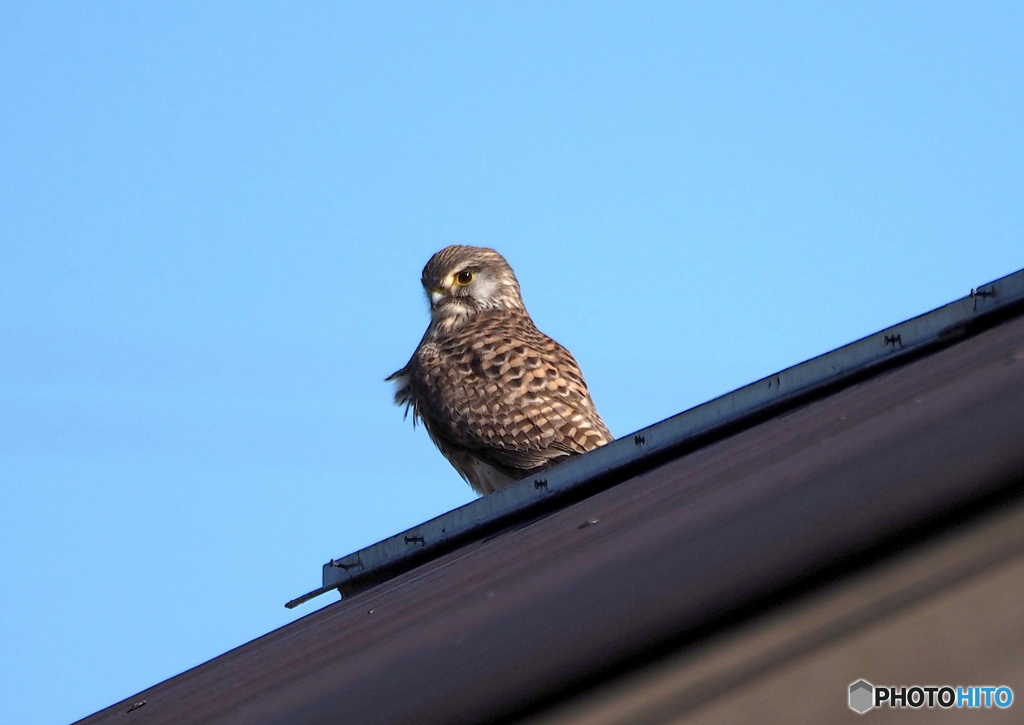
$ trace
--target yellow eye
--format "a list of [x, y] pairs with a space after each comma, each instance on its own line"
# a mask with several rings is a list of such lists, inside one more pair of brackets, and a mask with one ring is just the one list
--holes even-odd
[[474, 277], [474, 272], [467, 270], [465, 270], [455, 275], [455, 284], [463, 286], [470, 284]]

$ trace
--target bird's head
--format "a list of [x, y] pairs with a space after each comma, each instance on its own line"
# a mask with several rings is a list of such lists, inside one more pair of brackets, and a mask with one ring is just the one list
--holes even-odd
[[499, 253], [490, 248], [456, 245], [447, 247], [434, 254], [424, 268], [421, 280], [430, 302], [433, 324], [449, 329], [467, 317], [480, 311], [498, 309], [524, 309], [519, 284], [511, 267]]

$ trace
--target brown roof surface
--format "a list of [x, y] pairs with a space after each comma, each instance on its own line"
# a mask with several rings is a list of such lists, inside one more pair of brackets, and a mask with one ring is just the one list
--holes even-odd
[[811, 590], [906, 549], [912, 542], [955, 528], [958, 515], [985, 510], [1021, 490], [1024, 453], [1024, 318], [1013, 316], [987, 331], [763, 422], [534, 520], [470, 543], [370, 589], [329, 606], [85, 719], [85, 723], [283, 723], [410, 724], [491, 722], [525, 716], [642, 665], [701, 644]]
[[[522, 722], [527, 725], [734, 725], [738, 723], [784, 723], [788, 725], [865, 722], [847, 706], [848, 687], [863, 680], [886, 687], [1008, 685], [1018, 694], [1024, 689], [1024, 630], [1019, 617], [1024, 606], [1024, 502], [1019, 500], [850, 576], [845, 577], [699, 643], [589, 689]], [[883, 707], [870, 712], [871, 723], [931, 723], [950, 720], [932, 710]], [[1020, 723], [1019, 709], [993, 707], [983, 712], [968, 709], [964, 722]]]

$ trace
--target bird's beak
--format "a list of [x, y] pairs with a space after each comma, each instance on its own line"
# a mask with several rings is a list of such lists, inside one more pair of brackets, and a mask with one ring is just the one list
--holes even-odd
[[440, 289], [432, 289], [429, 293], [432, 307], [437, 305], [440, 301], [446, 297], [446, 295], [444, 291]]

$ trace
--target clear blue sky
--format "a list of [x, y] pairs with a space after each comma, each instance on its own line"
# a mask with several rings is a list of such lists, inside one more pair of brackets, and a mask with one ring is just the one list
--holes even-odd
[[1024, 264], [1024, 5], [1018, 2], [760, 3], [66, 3], [0, 4], [0, 624], [0, 722], [51, 725], [72, 721], [329, 603], [326, 597], [289, 613], [282, 603], [318, 585], [321, 564], [472, 499], [471, 491], [391, 401], [384, 377], [406, 362], [427, 321], [418, 272], [431, 253], [452, 242], [494, 246], [512, 261], [537, 324], [575, 352], [612, 432], [621, 435], [957, 297]]

